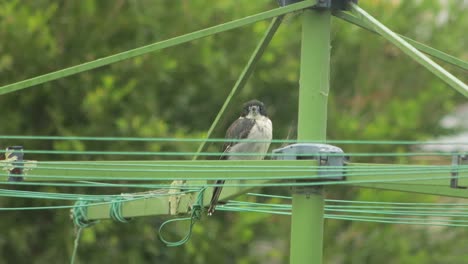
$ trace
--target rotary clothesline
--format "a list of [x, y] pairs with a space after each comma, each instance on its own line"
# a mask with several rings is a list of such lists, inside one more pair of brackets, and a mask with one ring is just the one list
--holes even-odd
[[[18, 150], [27, 158], [34, 158], [36, 154], [55, 156], [64, 155], [73, 155], [82, 158], [90, 159], [94, 157], [100, 161], [33, 161], [29, 160], [17, 161], [15, 157], [0, 161], [0, 166], [5, 172], [0, 174], [0, 178], [11, 176], [9, 172], [13, 167], [23, 169], [24, 182], [1, 182], [6, 185], [101, 187], [156, 188], [169, 189], [187, 187], [184, 183], [170, 185], [164, 182], [176, 179], [188, 181], [205, 181], [216, 180], [228, 173], [228, 180], [249, 180], [250, 182], [236, 183], [225, 183], [226, 187], [298, 186], [298, 183], [283, 181], [288, 180], [310, 180], [321, 179], [321, 182], [300, 183], [308, 186], [369, 183], [415, 182], [419, 181], [452, 179], [455, 171], [458, 179], [467, 178], [468, 165], [462, 163], [442, 165], [411, 165], [379, 164], [375, 166], [356, 164], [346, 162], [344, 166], [326, 166], [307, 164], [307, 166], [277, 162], [249, 164], [233, 164], [227, 161], [204, 164], [197, 162], [168, 162], [164, 159], [171, 156], [181, 158], [194, 155], [201, 156], [221, 156], [222, 152], [133, 151], [51, 150], [36, 150]], [[410, 162], [426, 163], [420, 157], [439, 158], [439, 163], [448, 157], [461, 157], [467, 154], [463, 152], [438, 152], [430, 151], [402, 152], [386, 152], [316, 153], [300, 154], [301, 159], [332, 157], [350, 158], [354, 157], [385, 158], [406, 158]], [[227, 139], [150, 138], [84, 137], [28, 136], [0, 136], [0, 139], [43, 140], [124, 141], [171, 142], [223, 142]], [[336, 140], [344, 144], [379, 144], [392, 146], [396, 144], [418, 146], [422, 144], [446, 145], [451, 144], [458, 146], [468, 145], [468, 142], [449, 143], [418, 141], [386, 141]], [[146, 160], [123, 160], [105, 161], [116, 156], [143, 156]], [[269, 159], [287, 158], [299, 154], [278, 153], [267, 153]], [[196, 188], [217, 186], [213, 183], [205, 182], [191, 185]], [[331, 178], [344, 175], [353, 179], [337, 181]], [[272, 140], [278, 143], [298, 142], [296, 140]], [[250, 153], [232, 153], [241, 156], [257, 155]], [[8, 153], [13, 150], [0, 150], [0, 153]], [[251, 182], [255, 180], [261, 180], [264, 182]], [[175, 179], [173, 173], [179, 174]], [[403, 173], [408, 177], [400, 177]], [[157, 177], [151, 174], [157, 172]], [[209, 176], [203, 175], [210, 172]]]
[[[12, 177], [11, 168], [19, 168], [25, 170], [21, 176], [24, 181], [0, 182], [5, 185], [17, 188], [22, 185], [56, 187], [89, 187], [159, 189], [140, 193], [103, 195], [92, 195], [73, 193], [53, 192], [49, 192], [0, 189], [0, 197], [9, 197], [46, 200], [53, 200], [46, 206], [14, 207], [0, 207], [0, 211], [53, 210], [72, 209], [74, 223], [80, 230], [98, 222], [87, 218], [87, 210], [92, 206], [109, 205], [108, 218], [125, 223], [131, 220], [123, 216], [123, 203], [149, 199], [163, 199], [160, 203], [167, 203], [174, 197], [188, 196], [189, 217], [171, 219], [164, 223], [161, 228], [172, 221], [191, 221], [190, 227], [200, 220], [204, 209], [203, 194], [208, 187], [220, 186], [213, 181], [224, 177], [229, 181], [223, 184], [224, 188], [237, 187], [269, 187], [320, 186], [345, 184], [394, 183], [406, 183], [410, 184], [435, 180], [453, 180], [455, 171], [457, 180], [467, 178], [468, 165], [461, 164], [431, 165], [407, 165], [381, 164], [374, 166], [347, 162], [350, 157], [360, 157], [406, 158], [439, 157], [441, 161], [449, 157], [461, 157], [467, 153], [449, 152], [419, 151], [419, 146], [431, 144], [436, 145], [450, 145], [446, 142], [398, 141], [370, 141], [346, 140], [333, 143], [342, 144], [383, 145], [413, 147], [414, 152], [386, 152], [316, 153], [300, 154], [302, 160], [316, 159], [315, 163], [284, 163], [276, 158], [290, 155], [282, 153], [267, 153], [268, 161], [251, 164], [245, 162], [233, 164], [229, 161], [216, 161], [206, 164], [195, 161], [168, 161], [163, 159], [173, 157], [185, 159], [190, 156], [203, 157], [221, 156], [222, 152], [158, 151], [111, 151], [62, 149], [55, 150], [28, 149], [19, 151], [28, 158], [38, 155], [47, 155], [51, 157], [66, 155], [80, 158], [87, 157], [85, 161], [43, 161], [19, 160], [9, 154], [12, 150], [8, 149], [0, 153], [7, 153], [7, 160], [0, 161], [0, 165], [5, 171], [0, 177]], [[339, 220], [382, 223], [432, 225], [459, 227], [468, 227], [468, 204], [419, 204], [411, 205], [398, 203], [376, 204], [367, 204], [363, 201], [327, 200], [325, 207], [325, 218]], [[222, 143], [225, 139], [127, 138], [4, 136], [0, 136], [4, 140], [69, 140], [110, 142], [121, 141], [137, 142], [144, 141], [148, 144], [157, 144], [167, 142], [178, 144], [203, 142]], [[226, 204], [218, 206], [220, 211], [265, 213], [284, 215], [290, 215], [292, 208], [290, 204], [279, 204], [230, 201]], [[324, 156], [346, 158], [343, 166], [324, 166], [319, 162]], [[190, 238], [192, 228], [180, 241], [173, 242], [160, 238], [167, 246], [177, 246], [183, 244]], [[141, 157], [152, 160], [120, 160], [107, 161], [103, 160], [122, 156], [131, 157]], [[298, 140], [273, 140], [274, 144], [298, 143]], [[56, 203], [71, 200], [78, 201], [73, 205], [65, 205]], [[450, 143], [459, 146], [468, 145], [468, 142]], [[238, 153], [243, 156], [256, 155], [251, 153]], [[274, 197], [270, 195], [255, 194], [259, 196]], [[100, 161], [86, 161], [95, 158]], [[176, 179], [184, 181], [171, 182]], [[342, 176], [347, 178], [335, 179]], [[303, 141], [309, 143], [314, 141]]]
[[[2, 94], [26, 88], [53, 80], [113, 63], [119, 61], [147, 53], [162, 49], [166, 47], [173, 46], [228, 30], [269, 18], [275, 18], [272, 23], [263, 40], [270, 38], [281, 21], [282, 15], [312, 7], [319, 4], [315, 1], [303, 1], [291, 5], [268, 11], [252, 16], [202, 30], [168, 40], [116, 54], [90, 62], [33, 78], [16, 83], [0, 87], [0, 94]], [[378, 33], [390, 41], [395, 45], [433, 73], [445, 82], [464, 95], [468, 96], [468, 88], [467, 86], [417, 50], [409, 44], [376, 20], [355, 4], [349, 1], [348, 6], [356, 17], [352, 16], [340, 16], [352, 20], [358, 21], [357, 25], [362, 25], [364, 28], [368, 24], [372, 30]], [[22, 153], [33, 154], [79, 155], [119, 155], [134, 156], [138, 155], [153, 156], [181, 156], [190, 155], [195, 157], [202, 156], [219, 156], [220, 153], [210, 152], [212, 153], [200, 153], [206, 141], [205, 139], [197, 152], [160, 152], [110, 151], [84, 151], [52, 150], [46, 153], [39, 150], [27, 150]], [[308, 44], [309, 36], [321, 36], [317, 39], [323, 39], [326, 45], [321, 46], [317, 44], [316, 51], [318, 53], [329, 49], [329, 44], [327, 38], [329, 38], [329, 17], [323, 16], [327, 19], [321, 19], [318, 15], [304, 12], [304, 17], [310, 20], [305, 19], [303, 24], [306, 29], [310, 27], [309, 34], [305, 34], [304, 43]], [[86, 218], [85, 204], [81, 205], [78, 203], [74, 209], [75, 217], [74, 216], [75, 224], [80, 227], [75, 244], [75, 248], [72, 259], [73, 264], [81, 229], [95, 222], [89, 222], [77, 216], [79, 213]], [[122, 216], [121, 203], [122, 197], [114, 197], [111, 208], [111, 215], [113, 219], [123, 222], [128, 221]], [[199, 191], [197, 202], [193, 204], [190, 218], [192, 225], [200, 216], [200, 199], [206, 187], [209, 183], [205, 183]], [[367, 221], [376, 221], [385, 222], [390, 221], [388, 217], [381, 217], [369, 216], [365, 217], [352, 215], [340, 215], [341, 219]], [[248, 74], [243, 74], [234, 87], [233, 91], [237, 89], [246, 79], [251, 71], [251, 65], [256, 63], [250, 63], [256, 59], [252, 59], [248, 64], [244, 71]], [[314, 80], [309, 80], [302, 82], [301, 78], [301, 91], [308, 91], [310, 87], [314, 87]], [[301, 259], [300, 256], [304, 256], [310, 258], [307, 254], [303, 254], [304, 250], [292, 251], [291, 260], [296, 255], [296, 259]], [[420, 177], [412, 179], [403, 179], [407, 181], [427, 179], [445, 179], [450, 177], [441, 176], [433, 177]], [[453, 176], [462, 171], [460, 167], [457, 165], [450, 168], [451, 180]], [[447, 156], [460, 155], [457, 153], [438, 154], [427, 153], [424, 156]], [[326, 92], [328, 95], [328, 84], [321, 82], [325, 84], [318, 85], [318, 91]], [[422, 153], [402, 153], [397, 157], [422, 156]], [[323, 32], [318, 31], [314, 33], [311, 23], [306, 22], [317, 22], [318, 28], [324, 28]], [[321, 243], [316, 244], [320, 246], [312, 246], [310, 252], [315, 253], [320, 263], [321, 255], [313, 251], [318, 248], [321, 249]], [[305, 133], [306, 137], [315, 137], [310, 135], [324, 127], [318, 124], [317, 128], [311, 129], [311, 133]], [[207, 136], [210, 137], [211, 133], [223, 111], [220, 111]], [[412, 223], [415, 220], [420, 221], [421, 219], [392, 219], [395, 221]], [[345, 183], [370, 182], [382, 181], [380, 180], [364, 180], [360, 181], [353, 180]], [[322, 62], [318, 60], [317, 66], [312, 63], [306, 66], [312, 66], [323, 67], [327, 61]], [[306, 59], [313, 57], [313, 53], [308, 54], [304, 53], [301, 58]], [[380, 153], [382, 157], [396, 157], [391, 153]], [[253, 58], [262, 53], [257, 52], [262, 49], [263, 42], [256, 51]], [[302, 108], [299, 112], [313, 112], [305, 110], [315, 110], [312, 108]], [[313, 184], [320, 185], [331, 184], [331, 182], [325, 181]], [[322, 75], [326, 77], [329, 69], [325, 66]], [[367, 155], [369, 153], [355, 153], [352, 155], [363, 157], [363, 154]], [[190, 230], [188, 234], [181, 242], [184, 243], [190, 236]], [[273, 183], [283, 186], [288, 186], [289, 183], [280, 183]], [[303, 239], [306, 243], [301, 244], [311, 245], [310, 240]], [[42, 176], [49, 176], [47, 175], [35, 175], [31, 174], [27, 177]], [[302, 239], [294, 239], [294, 244], [298, 245], [296, 243]], [[302, 126], [304, 118], [297, 123]], [[454, 222], [459, 223], [466, 220], [454, 220]], [[360, 211], [356, 208], [352, 208], [352, 212]], [[431, 55], [435, 52], [425, 49]], [[223, 107], [224, 110], [229, 101], [228, 99]], [[330, 214], [325, 217], [338, 217]], [[454, 61], [453, 58], [448, 58], [448, 61]], [[302, 71], [305, 68], [301, 68], [301, 76], [303, 76]], [[58, 177], [64, 177], [67, 175], [58, 175]], [[297, 178], [289, 177], [288, 179], [292, 180]], [[313, 183], [300, 184], [303, 186]], [[336, 181], [340, 184], [345, 181]], [[371, 154], [373, 158], [378, 155]], [[78, 184], [91, 184], [81, 182]], [[92, 175], [96, 178], [100, 175]], [[29, 182], [22, 182], [21, 184], [25, 183], [29, 184]], [[178, 242], [171, 245], [178, 245]], [[102, 186], [100, 182], [96, 184]], [[255, 185], [258, 186], [267, 186], [265, 185]], [[269, 40], [265, 41], [267, 45]], [[457, 65], [463, 65], [463, 62]], [[101, 180], [111, 180], [105, 179], [101, 178]], [[303, 178], [306, 179], [314, 179], [312, 178]], [[330, 14], [329, 10], [326, 14]], [[443, 56], [443, 54], [435, 53]], [[430, 172], [423, 172], [428, 174]], [[420, 173], [422, 169], [418, 171]], [[384, 181], [389, 179], [383, 179]], [[320, 221], [322, 216], [320, 215]], [[292, 230], [298, 230], [293, 228]]]

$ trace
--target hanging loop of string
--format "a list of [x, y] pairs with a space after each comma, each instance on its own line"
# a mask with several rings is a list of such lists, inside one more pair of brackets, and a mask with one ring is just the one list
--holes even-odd
[[[200, 220], [204, 209], [203, 204], [203, 200], [204, 192], [206, 188], [200, 189], [200, 191], [195, 202], [192, 206], [191, 215], [190, 217], [171, 219], [164, 222], [159, 228], [159, 240], [169, 247], [173, 247], [180, 246], [188, 242], [191, 237], [192, 233], [193, 225]], [[189, 229], [187, 233], [183, 238], [178, 241], [169, 241], [164, 238], [162, 234], [162, 230], [164, 226], [170, 223], [175, 222], [180, 222], [182, 221], [190, 221]]]
[[125, 199], [121, 197], [120, 197], [113, 200], [112, 201], [109, 213], [111, 219], [112, 219], [115, 221], [123, 223], [127, 223], [131, 221], [133, 219], [131, 218], [125, 218], [122, 213], [122, 201]]

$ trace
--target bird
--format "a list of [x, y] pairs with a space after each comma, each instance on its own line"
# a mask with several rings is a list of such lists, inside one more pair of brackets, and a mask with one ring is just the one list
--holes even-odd
[[[227, 130], [225, 137], [226, 141], [223, 147], [223, 153], [220, 158], [220, 160], [262, 160], [265, 156], [269, 148], [272, 138], [273, 129], [271, 120], [268, 117], [265, 106], [261, 101], [255, 99], [244, 103], [240, 117], [231, 124]], [[208, 211], [208, 215], [212, 215], [215, 210], [220, 195], [223, 187], [219, 185], [225, 184], [225, 180], [218, 180], [215, 182], [217, 186], [214, 189]], [[230, 155], [234, 153], [248, 153], [252, 155]], [[246, 139], [248, 142], [237, 141], [241, 139]], [[260, 142], [253, 142], [250, 140], [257, 140]], [[235, 141], [228, 141], [230, 140], [237, 140]]]

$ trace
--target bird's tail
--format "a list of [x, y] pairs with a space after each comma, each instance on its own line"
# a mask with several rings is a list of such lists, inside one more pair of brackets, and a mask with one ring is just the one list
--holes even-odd
[[[212, 215], [215, 210], [220, 195], [223, 187], [222, 186], [218, 186], [214, 188], [213, 193], [210, 204], [208, 210], [208, 215]], [[225, 183], [225, 180], [217, 180], [216, 182], [217, 186], [218, 184], [222, 184], [221, 185]]]

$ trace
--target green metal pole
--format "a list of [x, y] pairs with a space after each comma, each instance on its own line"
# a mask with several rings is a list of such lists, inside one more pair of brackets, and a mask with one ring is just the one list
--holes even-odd
[[[330, 20], [331, 14], [330, 10], [305, 10], [302, 15], [303, 19], [302, 32], [301, 62], [299, 100], [298, 131], [298, 140], [326, 140], [327, 104], [329, 85], [330, 41]], [[322, 263], [323, 235], [324, 200], [321, 187], [303, 187], [294, 189], [292, 202], [291, 247], [290, 264], [301, 264]]]
[[369, 14], [354, 3], [350, 3], [351, 10], [360, 18], [372, 26], [375, 31], [399, 48], [402, 51], [442, 80], [461, 93], [466, 97], [468, 97], [468, 85], [467, 85], [429, 58], [384, 25], [374, 18]]
[[[402, 35], [397, 35], [399, 36], [420, 51], [443, 61], [459, 68], [463, 70], [468, 70], [468, 62], [462, 60], [453, 56], [414, 40], [409, 38]], [[334, 11], [333, 14], [336, 17], [360, 27], [365, 29], [373, 33], [380, 35], [370, 24], [362, 20], [347, 12], [343, 11]]]

